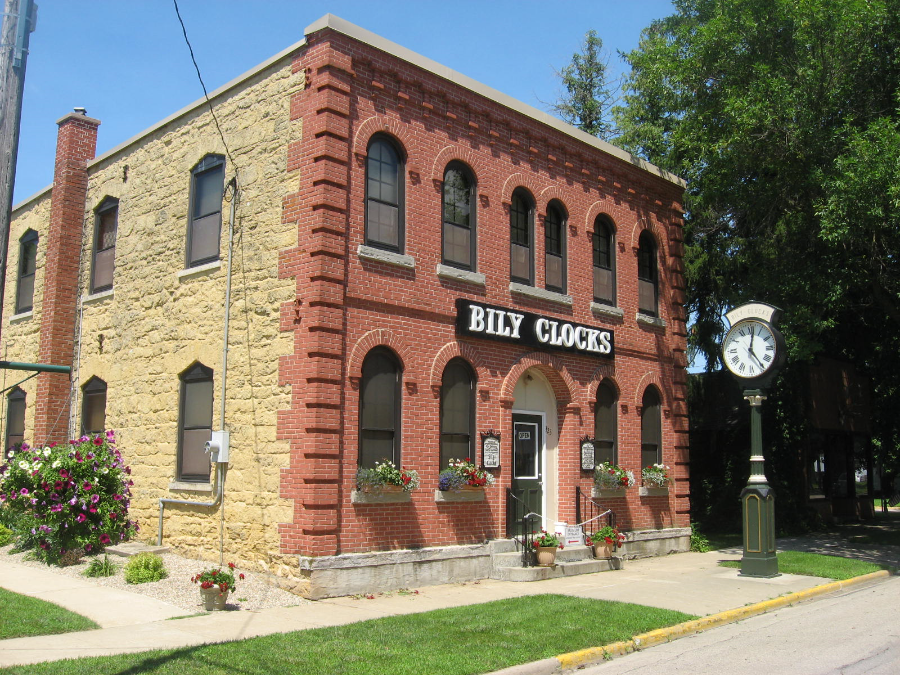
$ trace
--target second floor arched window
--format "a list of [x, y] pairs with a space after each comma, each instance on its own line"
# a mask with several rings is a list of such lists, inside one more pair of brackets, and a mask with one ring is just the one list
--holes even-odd
[[405, 245], [405, 227], [404, 214], [405, 192], [403, 179], [404, 173], [404, 160], [399, 145], [389, 137], [383, 134], [376, 134], [369, 143], [366, 164], [366, 198], [365, 231], [366, 244], [373, 247], [402, 253]]

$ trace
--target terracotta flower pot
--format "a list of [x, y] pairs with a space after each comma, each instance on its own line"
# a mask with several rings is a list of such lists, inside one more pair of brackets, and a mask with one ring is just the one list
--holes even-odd
[[201, 596], [204, 606], [207, 611], [220, 611], [225, 609], [227, 599], [230, 590], [221, 591], [217, 586], [212, 588], [200, 589]]
[[612, 557], [612, 545], [605, 542], [593, 545], [594, 550], [594, 554], [595, 558], [602, 559], [608, 559]]
[[554, 565], [557, 551], [557, 547], [537, 547], [537, 560], [538, 566], [549, 567]]

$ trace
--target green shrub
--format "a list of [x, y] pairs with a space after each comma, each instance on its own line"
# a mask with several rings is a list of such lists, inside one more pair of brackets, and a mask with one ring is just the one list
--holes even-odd
[[691, 524], [690, 549], [693, 552], [708, 552], [712, 550], [711, 544], [706, 536], [699, 532], [696, 522]]
[[14, 540], [14, 535], [12, 531], [7, 527], [1, 524], [0, 525], [0, 546], [4, 546], [10, 543]]
[[107, 554], [104, 554], [102, 560], [98, 557], [94, 557], [90, 562], [83, 574], [88, 577], [107, 577], [112, 576], [116, 573], [117, 565], [110, 560]]
[[124, 577], [127, 583], [132, 584], [155, 582], [167, 577], [168, 575], [161, 557], [153, 553], [145, 552], [136, 555], [127, 562], [124, 567]]

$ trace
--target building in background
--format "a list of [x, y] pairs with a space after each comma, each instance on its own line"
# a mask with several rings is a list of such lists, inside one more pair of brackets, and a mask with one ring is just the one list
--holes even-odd
[[[218, 559], [221, 536], [228, 560], [281, 577], [285, 585], [313, 597], [488, 576], [492, 541], [504, 539], [519, 527], [510, 505], [523, 500], [550, 530], [558, 523], [574, 524], [592, 484], [591, 464], [609, 460], [634, 471], [654, 462], [668, 465], [675, 480], [669, 489], [648, 493], [635, 487], [602, 502], [629, 534], [629, 555], [687, 549], [689, 517], [681, 180], [577, 129], [330, 14], [307, 28], [305, 39], [212, 94], [214, 116], [202, 100], [101, 156], [93, 157], [99, 121], [77, 111], [60, 119], [54, 185], [14, 207], [2, 341], [6, 360], [72, 364], [72, 378], [46, 373], [7, 392], [4, 440], [43, 443], [113, 428], [134, 477], [132, 512], [152, 540], [163, 499], [210, 501], [216, 482], [204, 445], [213, 431], [228, 429], [231, 443], [221, 524], [218, 511], [181, 504], [164, 509], [165, 545], [205, 558]], [[356, 470], [386, 460], [419, 472], [419, 489], [388, 499], [356, 491]], [[496, 483], [469, 502], [438, 490], [438, 475], [452, 459], [488, 464]], [[499, 454], [484, 462], [482, 440], [491, 434], [500, 440]], [[584, 438], [594, 439], [593, 457], [581, 453]]]

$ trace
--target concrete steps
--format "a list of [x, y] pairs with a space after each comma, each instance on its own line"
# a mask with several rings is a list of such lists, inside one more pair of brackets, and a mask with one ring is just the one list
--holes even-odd
[[491, 579], [518, 582], [536, 581], [585, 574], [589, 574], [622, 568], [622, 558], [594, 559], [592, 549], [585, 546], [576, 546], [557, 551], [556, 562], [552, 567], [522, 566], [522, 554], [514, 540], [500, 540], [491, 543]]

